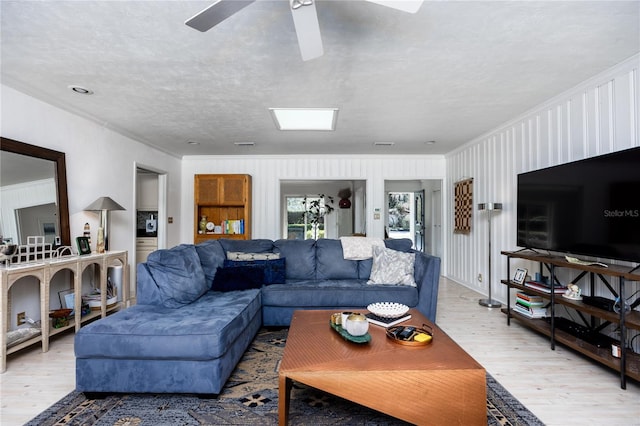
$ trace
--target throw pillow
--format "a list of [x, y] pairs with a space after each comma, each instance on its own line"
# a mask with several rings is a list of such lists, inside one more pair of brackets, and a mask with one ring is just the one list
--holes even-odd
[[265, 285], [269, 285], [279, 283], [285, 283], [286, 273], [285, 258], [279, 258], [281, 259], [247, 261], [247, 260], [240, 261], [224, 260], [224, 268], [245, 267], [252, 267], [260, 270], [263, 274], [263, 279], [262, 283]]
[[373, 262], [370, 276], [367, 284], [387, 284], [417, 286], [415, 282], [414, 275], [415, 253], [406, 253], [386, 248], [373, 246]]
[[161, 296], [163, 306], [170, 308], [177, 308], [195, 301], [209, 289], [196, 249], [193, 245], [184, 244], [173, 248], [157, 250], [151, 253], [147, 260], [147, 267], [157, 286]]
[[234, 252], [227, 252], [227, 259], [230, 260], [263, 260], [280, 259], [280, 253], [256, 253]]
[[211, 289], [214, 291], [226, 292], [231, 291], [253, 289], [259, 289], [262, 285], [263, 273], [260, 269], [253, 267], [234, 267], [232, 268], [218, 268], [213, 281]]

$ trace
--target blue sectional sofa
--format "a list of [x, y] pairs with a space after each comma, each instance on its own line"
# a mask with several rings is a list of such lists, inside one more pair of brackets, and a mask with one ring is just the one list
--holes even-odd
[[[212, 240], [196, 245], [186, 244], [152, 253], [146, 263], [137, 264], [137, 304], [81, 328], [75, 336], [76, 376], [76, 389], [82, 392], [99, 393], [177, 393], [218, 394], [248, 346], [261, 326], [289, 326], [294, 309], [327, 309], [339, 311], [354, 308], [363, 308], [372, 302], [395, 301], [416, 308], [431, 320], [435, 321], [441, 259], [411, 250], [411, 240], [385, 240], [385, 254], [412, 259], [413, 285], [368, 283], [374, 263], [373, 259], [359, 260], [344, 260], [341, 241], [328, 239], [312, 240], [272, 240], [257, 239], [248, 241], [228, 240]], [[234, 256], [242, 260], [230, 260]]]

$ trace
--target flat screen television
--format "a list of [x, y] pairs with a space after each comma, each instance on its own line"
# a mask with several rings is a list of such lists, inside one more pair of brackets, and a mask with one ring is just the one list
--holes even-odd
[[517, 245], [521, 247], [611, 259], [640, 262], [640, 147], [626, 150], [520, 174], [517, 181]]

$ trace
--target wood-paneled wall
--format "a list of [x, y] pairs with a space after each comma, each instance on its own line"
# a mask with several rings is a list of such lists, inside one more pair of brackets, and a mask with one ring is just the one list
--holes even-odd
[[[469, 177], [474, 177], [474, 204], [485, 202], [503, 202], [503, 210], [492, 217], [492, 298], [506, 302], [506, 287], [498, 283], [506, 275], [506, 260], [499, 251], [516, 249], [516, 192], [517, 174], [529, 171], [639, 146], [640, 99], [639, 74], [640, 55], [636, 55], [617, 66], [556, 97], [489, 133], [473, 140], [460, 149], [447, 155], [447, 171], [446, 188], [451, 192], [454, 182]], [[445, 231], [446, 250], [445, 275], [454, 280], [486, 294], [488, 290], [488, 224], [486, 212], [479, 212], [474, 210], [472, 233], [466, 235]], [[452, 229], [452, 215], [446, 215], [445, 229]], [[451, 210], [453, 200], [449, 197], [446, 202]], [[484, 280], [477, 280], [480, 273]]]
[[[195, 174], [210, 173], [239, 173], [252, 175], [253, 185], [253, 238], [279, 239], [281, 234], [280, 182], [284, 180], [366, 180], [366, 231], [368, 235], [382, 237], [384, 233], [384, 219], [374, 220], [374, 209], [379, 208], [381, 212], [385, 211], [385, 180], [414, 180], [429, 179], [444, 180], [446, 176], [445, 158], [441, 155], [406, 156], [315, 156], [196, 156], [183, 158], [182, 187], [181, 199], [183, 217], [193, 217], [193, 183]], [[184, 220], [181, 226], [182, 241], [192, 241], [192, 224]]]

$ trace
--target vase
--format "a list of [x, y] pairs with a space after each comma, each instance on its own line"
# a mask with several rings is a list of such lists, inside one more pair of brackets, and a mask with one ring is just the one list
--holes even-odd
[[348, 198], [344, 198], [339, 200], [339, 207], [342, 208], [350, 208], [351, 206], [351, 202]]
[[207, 217], [202, 215], [199, 224], [199, 233], [205, 233], [206, 231]]

